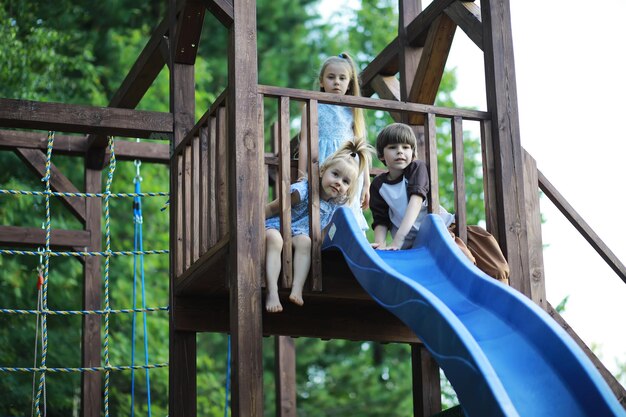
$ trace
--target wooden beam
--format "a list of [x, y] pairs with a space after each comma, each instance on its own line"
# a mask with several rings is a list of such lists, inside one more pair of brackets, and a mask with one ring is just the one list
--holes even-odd
[[[132, 160], [139, 159], [143, 162], [154, 163], [169, 164], [170, 159], [169, 152], [169, 144], [153, 142], [138, 142], [122, 140], [115, 140], [115, 152], [117, 160]], [[0, 130], [0, 149], [13, 150], [17, 148], [46, 150], [47, 146], [47, 134], [35, 132]], [[69, 135], [65, 135], [55, 134], [54, 147], [54, 154], [84, 157], [87, 150], [87, 136]]]
[[431, 25], [444, 11], [448, 7], [457, 0], [434, 0], [425, 10], [415, 17], [411, 23], [407, 25], [406, 31], [408, 44], [418, 47], [424, 45], [426, 41], [427, 32]]
[[[425, 45], [422, 49], [421, 57], [418, 68], [414, 74], [414, 79], [411, 84], [411, 89], [408, 94], [407, 101], [427, 104], [434, 104], [445, 68], [456, 28], [456, 24], [448, 17], [444, 13], [434, 21], [429, 30]], [[423, 115], [412, 115], [409, 119], [411, 125], [423, 124], [424, 119]]]
[[[101, 338], [102, 318], [97, 315], [83, 315], [82, 319], [81, 348], [81, 367], [92, 367], [101, 365]], [[84, 257], [83, 276], [83, 284], [82, 307], [87, 310], [96, 310], [102, 308], [102, 282], [101, 257], [96, 256]], [[81, 375], [81, 417], [99, 417], [102, 401], [102, 375], [98, 373], [84, 372]], [[90, 234], [90, 242], [84, 247], [89, 251], [100, 251], [102, 243], [102, 200], [98, 198], [90, 198], [86, 200], [85, 211], [85, 231]], [[102, 171], [90, 169], [85, 160], [85, 169], [84, 186], [86, 192], [97, 193], [102, 192]]]
[[260, 181], [263, 177], [263, 168], [260, 162], [263, 154], [264, 145], [259, 139], [257, 97], [258, 92], [256, 0], [236, 0], [233, 5], [233, 24], [230, 29], [228, 70], [229, 74], [228, 117], [228, 185], [230, 252], [229, 266], [230, 276], [230, 324], [232, 347], [232, 417], [263, 417], [262, 305], [261, 292], [261, 268], [262, 246], [260, 242], [264, 235], [264, 215]]
[[297, 417], [296, 398], [296, 360], [295, 343], [294, 339], [288, 336], [274, 336], [275, 364], [275, 371], [276, 413], [277, 417]]
[[441, 392], [440, 383], [439, 366], [427, 350], [423, 344], [412, 344], [411, 348], [413, 385], [413, 413], [414, 417], [430, 417], [441, 411]]
[[[170, 365], [169, 382], [170, 389], [169, 402], [169, 414], [174, 417], [195, 416], [197, 411], [197, 374], [196, 361], [197, 349], [195, 332], [180, 331], [175, 325], [173, 312], [170, 312], [170, 342], [169, 361]], [[173, 127], [172, 150], [183, 140], [186, 135], [194, 126], [195, 114], [195, 85], [194, 66], [175, 62], [176, 53], [175, 48], [171, 47], [169, 60], [170, 64], [170, 111], [173, 118]], [[177, 175], [186, 168], [179, 163], [184, 158], [177, 156], [172, 162], [170, 169], [170, 188], [176, 194], [172, 195], [172, 206], [170, 210], [170, 247], [172, 251], [170, 258], [170, 305], [173, 311], [177, 308], [177, 299], [174, 295], [176, 284], [176, 272], [181, 264], [173, 258], [179, 256], [182, 246], [177, 244], [178, 232], [183, 226], [183, 221], [190, 213], [181, 213], [181, 204], [184, 208], [179, 191], [184, 191]], [[169, 0], [169, 34], [179, 34], [177, 27], [182, 23], [177, 19], [176, 6], [176, 0]], [[170, 46], [179, 44], [173, 35], [170, 40]]]
[[200, 37], [206, 8], [199, 0], [187, 0], [183, 9], [178, 18], [179, 21], [177, 27], [178, 33], [176, 37], [177, 41], [174, 62], [181, 64], [194, 65], [198, 50]]
[[263, 85], [258, 85], [258, 93], [273, 97], [287, 96], [294, 100], [315, 100], [320, 103], [335, 104], [351, 107], [363, 107], [361, 108], [389, 111], [405, 111], [427, 113], [432, 113], [439, 117], [452, 117], [457, 116], [461, 117], [465, 120], [486, 120], [490, 119], [490, 113], [482, 111], [442, 107], [415, 103], [409, 103], [363, 97], [358, 97], [347, 95], [329, 94], [329, 93]]
[[[0, 130], [0, 149], [14, 150], [15, 148], [38, 149], [46, 151], [48, 141], [46, 132], [34, 132], [7, 130]], [[55, 134], [53, 153], [74, 156], [84, 156], [87, 148], [87, 145], [85, 136]]]
[[525, 204], [527, 216], [528, 242], [530, 253], [529, 259], [530, 271], [530, 287], [531, 299], [542, 308], [546, 310], [547, 306], [543, 257], [543, 246], [541, 228], [541, 215], [539, 195], [538, 172], [536, 162], [528, 152], [524, 151], [524, 188]]
[[233, 23], [233, 0], [202, 0], [205, 6], [225, 27], [230, 28]]
[[[37, 176], [44, 177], [46, 170], [46, 155], [38, 149], [29, 149], [17, 148], [16, 153]], [[58, 192], [63, 192], [78, 193], [80, 192], [65, 175], [63, 175], [57, 167], [51, 161], [50, 170], [50, 184], [53, 191]], [[77, 217], [80, 222], [84, 224], [86, 219], [85, 210], [85, 197], [68, 197], [62, 196], [57, 198], [71, 211], [73, 215]]]
[[[35, 228], [12, 226], [0, 226], [0, 244], [7, 246], [45, 246], [45, 230], [40, 228]], [[69, 230], [52, 229], [51, 232], [51, 239], [50, 243], [53, 248], [62, 248], [85, 247], [89, 246], [91, 237], [89, 231]]]
[[481, 8], [483, 15], [484, 43], [484, 61], [487, 95], [487, 107], [492, 116], [491, 130], [494, 149], [496, 180], [496, 199], [499, 233], [498, 240], [510, 267], [510, 285], [530, 298], [529, 251], [526, 224], [525, 200], [524, 195], [522, 151], [520, 140], [519, 120], [509, 1], [505, 0], [481, 0]]
[[547, 179], [541, 171], [537, 171], [539, 187], [559, 210], [594, 249], [617, 274], [626, 284], [626, 267], [585, 221], [571, 205]]
[[[376, 92], [381, 99], [400, 101], [400, 81], [394, 76], [388, 76], [376, 75], [370, 84], [371, 88]], [[390, 112], [391, 117], [397, 122], [400, 122], [402, 118], [401, 114], [397, 112]]]
[[[365, 98], [374, 94], [370, 84], [376, 75], [395, 75], [399, 70], [399, 60], [398, 56], [401, 45], [399, 39], [395, 37], [381, 52], [360, 74], [362, 85], [362, 94]], [[424, 45], [426, 38], [426, 32], [434, 20], [448, 7], [456, 0], [435, 0], [406, 26], [406, 44], [415, 47], [419, 47]]]
[[[422, 47], [413, 46], [408, 43], [407, 26], [421, 13], [421, 1], [409, 0], [399, 0], [399, 13], [398, 36], [399, 44], [398, 53], [399, 71], [400, 95], [402, 101], [410, 101], [410, 94], [418, 66], [421, 60]], [[403, 121], [408, 121], [407, 117], [403, 115]]]
[[452, 19], [481, 50], [483, 49], [483, 31], [480, 7], [472, 1], [457, 1], [447, 8], [445, 10], [445, 14]]
[[0, 99], [0, 126], [7, 127], [47, 130], [77, 133], [98, 133], [111, 136], [121, 136], [137, 138], [169, 138], [172, 132], [172, 115], [167, 113], [79, 105], [22, 100], [6, 99]]
[[115, 140], [115, 154], [117, 160], [134, 160], [138, 159], [143, 162], [150, 163], [169, 164], [170, 160], [170, 145], [168, 144], [151, 142], [136, 142], [119, 140]]
[[[305, 296], [305, 304], [301, 307], [288, 302], [283, 303], [283, 310], [282, 314], [263, 313], [263, 336], [288, 335], [295, 337], [311, 337], [325, 340], [334, 339], [342, 339], [346, 340], [409, 343], [419, 343], [420, 341], [411, 330], [394, 315], [370, 299], [348, 302], [325, 298], [319, 295]], [[234, 330], [229, 325], [232, 321], [228, 301], [225, 296], [207, 298], [203, 296], [180, 298], [177, 302], [177, 308], [173, 312], [178, 330], [206, 332], [229, 332], [234, 335]], [[288, 292], [281, 293], [282, 298], [286, 298]]]

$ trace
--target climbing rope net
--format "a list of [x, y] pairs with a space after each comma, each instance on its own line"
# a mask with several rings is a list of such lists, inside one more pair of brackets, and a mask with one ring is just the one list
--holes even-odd
[[[0, 194], [43, 196], [45, 203], [45, 246], [36, 251], [1, 249], [0, 255], [28, 255], [40, 257], [37, 309], [33, 310], [0, 308], [0, 314], [37, 315], [37, 330], [41, 329], [41, 352], [38, 366], [30, 367], [12, 367], [0, 366], [0, 372], [33, 372], [33, 379], [39, 373], [39, 384], [33, 384], [33, 408], [35, 415], [39, 417], [46, 414], [45, 393], [46, 375], [50, 373], [63, 373], [104, 372], [104, 416], [109, 417], [110, 372], [132, 370], [132, 383], [134, 388], [134, 370], [145, 369], [148, 389], [148, 410], [150, 410], [149, 401], [149, 369], [168, 367], [167, 363], [148, 363], [146, 314], [144, 314], [144, 344], [145, 364], [136, 366], [134, 356], [136, 314], [160, 311], [168, 311], [170, 307], [146, 307], [143, 277], [143, 255], [168, 254], [169, 250], [143, 250], [141, 225], [143, 221], [141, 209], [141, 197], [169, 196], [168, 192], [154, 192], [142, 193], [140, 188], [139, 161], [134, 162], [137, 169], [134, 193], [110, 193], [116, 166], [116, 161], [113, 137], [109, 137], [108, 143], [110, 159], [104, 193], [81, 193], [53, 192], [51, 188], [51, 164], [54, 141], [54, 132], [48, 132], [45, 171], [42, 181], [45, 185], [45, 191], [29, 191], [0, 189]], [[104, 308], [100, 310], [49, 310], [48, 305], [48, 283], [51, 257], [89, 257], [100, 256], [104, 258]], [[51, 221], [50, 198], [56, 196], [94, 198], [103, 198], [105, 245], [105, 251], [66, 251], [60, 252], [51, 250]], [[103, 366], [91, 367], [47, 367], [48, 347], [48, 330], [47, 317], [53, 315], [79, 316], [90, 315], [102, 315], [104, 322], [103, 345]], [[135, 248], [131, 251], [111, 251], [110, 198], [134, 198]], [[111, 257], [134, 256], [133, 308], [111, 310], [109, 286]], [[117, 366], [111, 364], [109, 354], [109, 322], [111, 314], [129, 314], [133, 314], [133, 340], [131, 365]], [[136, 306], [136, 284], [138, 267], [140, 271], [143, 299], [141, 309]], [[134, 409], [131, 402], [131, 416]], [[35, 339], [39, 339], [38, 333]]]

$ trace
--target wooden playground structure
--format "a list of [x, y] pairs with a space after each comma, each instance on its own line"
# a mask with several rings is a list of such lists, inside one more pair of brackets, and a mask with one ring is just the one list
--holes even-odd
[[[521, 148], [508, 0], [435, 0], [422, 11], [421, 1], [399, 1], [399, 34], [361, 73], [363, 97], [344, 96], [258, 84], [256, 0], [169, 0], [169, 15], [162, 19], [107, 108], [0, 98], [0, 127], [29, 130], [0, 130], [0, 149], [15, 151], [33, 171], [44, 174], [45, 134], [33, 130], [79, 133], [85, 136], [57, 136], [54, 148], [63, 153], [85, 156], [84, 192], [100, 193], [107, 152], [107, 137], [170, 138], [170, 145], [119, 141], [116, 145], [116, 158], [170, 165], [170, 416], [196, 416], [196, 333], [201, 332], [229, 332], [232, 339], [232, 416], [263, 416], [262, 373], [262, 337], [275, 336], [277, 416], [295, 416], [295, 354], [291, 336], [409, 343], [412, 350], [414, 416], [427, 417], [441, 412], [439, 368], [419, 339], [400, 320], [376, 304], [358, 285], [341, 256], [321, 252], [322, 237], [319, 230], [312, 233], [312, 266], [303, 308], [286, 305], [282, 314], [267, 314], [263, 307], [264, 247], [264, 206], [270, 171], [284, 212], [289, 212], [288, 188], [291, 181], [290, 102], [306, 103], [309, 174], [317, 176], [317, 103], [331, 103], [389, 112], [395, 120], [410, 124], [422, 140], [419, 155], [425, 155], [432, 181], [430, 204], [439, 204], [435, 120], [449, 119], [453, 140], [455, 208], [461, 239], [465, 238], [465, 193], [463, 167], [463, 123], [469, 121], [480, 124], [487, 229], [497, 238], [511, 267], [511, 285], [550, 313], [585, 350], [626, 409], [626, 392], [546, 300], [543, 270], [539, 189], [553, 202], [626, 284], [626, 268], [535, 166], [534, 159]], [[455, 32], [461, 29], [484, 54], [487, 111], [435, 107], [434, 103]], [[228, 85], [200, 119], [195, 121], [194, 65], [206, 10], [229, 30]], [[51, 245], [57, 248], [86, 248], [89, 252], [102, 250], [101, 202], [95, 199], [82, 200], [59, 196], [84, 226], [84, 231], [52, 230]], [[165, 68], [170, 73], [170, 113], [134, 110], [158, 74]], [[82, 367], [101, 366], [101, 319], [97, 316], [84, 316]], [[84, 260], [84, 309], [101, 309], [101, 260], [94, 256]], [[81, 379], [82, 417], [100, 416], [102, 383], [99, 373], [86, 373]], [[44, 244], [44, 230], [0, 225], [0, 245], [32, 248]], [[78, 189], [53, 166], [51, 184], [54, 191], [73, 192]], [[291, 253], [285, 250], [281, 288], [291, 286]], [[267, 105], [278, 106], [277, 125], [265, 126], [264, 110]], [[264, 137], [273, 136], [276, 152], [265, 153]], [[285, 247], [290, 249], [291, 235], [284, 235]], [[319, 213], [319, 204], [314, 202], [310, 213]]]

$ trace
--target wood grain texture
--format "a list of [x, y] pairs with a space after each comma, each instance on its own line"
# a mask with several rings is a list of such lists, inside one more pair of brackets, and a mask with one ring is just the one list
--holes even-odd
[[532, 158], [528, 152], [524, 151], [524, 191], [527, 220], [528, 239], [530, 254], [529, 258], [530, 274], [530, 281], [531, 299], [546, 311], [547, 308], [544, 267], [543, 258], [543, 249], [541, 223], [541, 214], [538, 178], [536, 161]]

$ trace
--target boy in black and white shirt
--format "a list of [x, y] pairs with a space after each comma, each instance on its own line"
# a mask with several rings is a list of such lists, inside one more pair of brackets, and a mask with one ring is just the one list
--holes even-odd
[[[430, 184], [426, 163], [417, 159], [415, 135], [409, 126], [401, 123], [394, 123], [384, 128], [378, 135], [376, 145], [378, 158], [387, 166], [389, 172], [378, 175], [370, 184], [370, 206], [373, 216], [373, 225], [375, 240], [371, 247], [382, 250], [391, 250], [408, 249], [412, 247], [417, 233], [423, 220], [428, 213], [427, 198]], [[495, 239], [485, 230], [477, 226], [468, 226], [468, 246], [452, 232], [454, 225], [454, 216], [440, 206], [439, 212], [456, 243], [471, 261], [488, 274], [508, 284], [509, 267]], [[390, 232], [393, 239], [390, 245], [386, 244], [387, 232]]]

